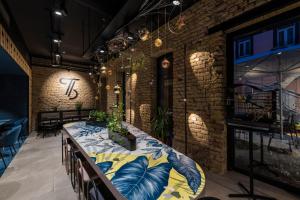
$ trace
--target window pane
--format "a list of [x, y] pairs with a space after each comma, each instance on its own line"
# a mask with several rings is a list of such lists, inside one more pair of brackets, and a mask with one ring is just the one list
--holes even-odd
[[285, 45], [284, 36], [284, 31], [280, 31], [279, 33], [278, 31], [278, 45], [281, 47]]
[[245, 55], [244, 50], [244, 45], [245, 44], [241, 43], [239, 45], [239, 56], [241, 57]]
[[[271, 125], [272, 131], [265, 133], [253, 132], [253, 155], [255, 160], [259, 162], [262, 158], [266, 167], [254, 168], [254, 174], [272, 181], [276, 181], [284, 183], [300, 189], [300, 112], [300, 48], [292, 50], [284, 51], [280, 55], [270, 50], [265, 50], [272, 53], [266, 56], [262, 53], [245, 60], [241, 60], [234, 65], [234, 86], [233, 91], [234, 105], [233, 107], [234, 113], [233, 117], [241, 120], [250, 122], [255, 126], [256, 123], [262, 126]], [[235, 167], [239, 169], [248, 170], [249, 160], [248, 156], [249, 154], [249, 132], [236, 128], [230, 133], [234, 137], [232, 144], [234, 151]], [[278, 45], [282, 47], [295, 42], [294, 27], [289, 27], [277, 31]], [[252, 45], [250, 40], [239, 41], [239, 51], [245, 56], [249, 55]], [[258, 40], [253, 40], [255, 46]], [[266, 37], [265, 40], [272, 39]]]
[[293, 44], [294, 42], [294, 30], [292, 27], [288, 29], [287, 32], [287, 44]]
[[246, 55], [250, 55], [251, 54], [251, 50], [250, 41], [247, 41], [246, 44]]

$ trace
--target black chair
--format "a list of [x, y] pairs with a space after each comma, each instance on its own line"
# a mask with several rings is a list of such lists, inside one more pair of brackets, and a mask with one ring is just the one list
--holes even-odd
[[11, 126], [16, 126], [20, 125], [22, 126], [20, 134], [18, 139], [19, 143], [19, 146], [21, 146], [21, 142], [22, 144], [25, 140], [27, 136], [27, 128], [28, 118], [21, 118], [17, 120], [12, 123]]
[[[10, 129], [3, 132], [0, 137], [0, 148], [7, 147], [9, 147], [11, 154], [12, 158], [15, 155], [16, 151], [15, 146], [14, 148], [15, 143], [17, 143], [21, 130], [21, 125], [20, 125], [13, 127]], [[5, 166], [6, 168], [6, 165], [2, 153], [0, 153]], [[12, 150], [13, 148], [14, 152]]]
[[95, 182], [95, 180], [93, 180], [89, 183], [91, 184], [91, 189], [89, 191], [89, 196], [90, 200], [104, 200], [104, 198], [98, 188]]
[[21, 125], [22, 125], [21, 134], [20, 132], [20, 137], [19, 138], [24, 142], [26, 138], [28, 135], [28, 128], [27, 130], [28, 122], [28, 118], [24, 118]]

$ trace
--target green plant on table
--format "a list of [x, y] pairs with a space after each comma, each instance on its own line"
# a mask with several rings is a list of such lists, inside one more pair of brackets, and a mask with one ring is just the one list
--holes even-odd
[[89, 116], [90, 119], [100, 122], [105, 122], [107, 119], [107, 115], [106, 113], [101, 111], [93, 110], [94, 111], [90, 111]]
[[108, 119], [108, 123], [107, 127], [110, 131], [120, 133], [120, 134], [125, 136], [129, 134], [128, 130], [123, 127], [122, 128], [123, 112], [123, 105], [121, 104], [117, 105], [114, 105], [113, 107], [112, 114]]

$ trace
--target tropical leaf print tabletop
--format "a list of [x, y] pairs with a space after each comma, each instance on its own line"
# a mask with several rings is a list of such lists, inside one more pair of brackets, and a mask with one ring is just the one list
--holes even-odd
[[190, 158], [178, 152], [172, 148], [164, 144], [140, 130], [129, 124], [123, 123], [137, 139], [137, 150], [133, 151], [129, 151], [121, 146], [108, 139], [108, 132], [106, 128], [90, 126], [83, 122], [76, 122], [64, 125], [65, 130], [71, 135], [91, 158], [99, 168], [106, 176], [123, 196], [130, 200], [156, 200], [154, 199], [166, 200], [181, 199], [188, 200], [196, 198], [203, 190], [205, 183], [205, 176], [200, 166]]

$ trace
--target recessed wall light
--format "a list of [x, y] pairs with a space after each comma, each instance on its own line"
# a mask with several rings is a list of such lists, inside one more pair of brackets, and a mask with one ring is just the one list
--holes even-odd
[[174, 0], [172, 1], [173, 5], [177, 6], [181, 4], [182, 3], [178, 0]]

